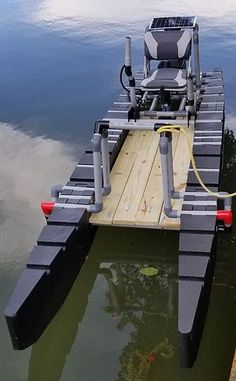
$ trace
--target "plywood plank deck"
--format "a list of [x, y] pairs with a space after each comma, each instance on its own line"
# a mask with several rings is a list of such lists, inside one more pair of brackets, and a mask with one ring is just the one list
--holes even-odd
[[[180, 133], [178, 142], [177, 147], [173, 156], [174, 158], [173, 162], [174, 182], [174, 186], [176, 191], [184, 191], [186, 187], [186, 183], [188, 174], [190, 159], [189, 149], [188, 149], [186, 140], [184, 135]], [[162, 210], [159, 222], [160, 227], [164, 229], [178, 229], [179, 231], [180, 225], [180, 218], [175, 219], [173, 218], [168, 218], [165, 214], [162, 207]], [[172, 205], [173, 209], [181, 210], [182, 204], [182, 200], [172, 200]], [[188, 130], [188, 137], [192, 143], [194, 135], [194, 130], [191, 126]]]
[[230, 377], [229, 381], [236, 381], [236, 350], [234, 356], [232, 364], [232, 366], [231, 370]]
[[[159, 148], [158, 148], [146, 187], [136, 216], [136, 224], [143, 227], [143, 224], [149, 224], [147, 225], [154, 228], [159, 226], [159, 220], [162, 209], [163, 204], [163, 200], [162, 179], [161, 172], [160, 157]], [[173, 137], [172, 149], [174, 154], [177, 144], [179, 136], [178, 134], [174, 134]]]
[[[90, 218], [90, 223], [98, 225], [107, 225], [126, 226], [169, 229], [180, 229], [180, 219], [170, 219], [165, 216], [163, 212], [163, 203], [162, 184], [159, 149], [159, 135], [153, 131], [132, 131], [128, 135], [116, 161], [111, 173], [111, 182], [112, 190], [110, 194], [103, 197], [103, 209], [100, 213], [92, 214]], [[184, 190], [186, 183], [189, 165], [189, 157], [187, 145], [183, 136], [173, 133], [174, 178], [175, 186], [177, 190]], [[175, 200], [173, 206], [181, 210], [181, 201]], [[193, 133], [191, 129], [188, 134], [192, 139]]]

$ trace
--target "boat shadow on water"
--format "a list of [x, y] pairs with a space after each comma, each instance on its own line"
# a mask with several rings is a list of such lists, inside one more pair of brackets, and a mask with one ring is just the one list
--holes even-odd
[[[126, 344], [117, 353], [120, 363], [120, 368], [117, 380], [131, 379], [136, 380], [144, 380], [158, 358], [159, 370], [164, 366], [167, 360], [176, 357], [176, 347], [177, 343], [175, 314], [177, 307], [177, 256], [178, 234], [173, 232], [172, 234], [151, 231], [145, 232], [135, 229], [127, 235], [127, 229], [120, 228], [114, 229], [100, 228], [98, 232], [88, 257], [65, 303], [39, 340], [33, 347], [29, 368], [29, 376], [28, 381], [45, 379], [52, 381], [59, 380], [66, 362], [66, 358], [70, 352], [76, 340], [80, 341], [79, 325], [83, 320], [88, 304], [89, 295], [93, 293], [97, 285], [98, 277], [105, 291], [105, 299], [100, 295], [99, 306], [114, 324], [116, 333], [124, 331], [126, 326], [132, 326], [132, 332], [128, 334]], [[44, 359], [50, 358], [50, 364], [46, 365]]]

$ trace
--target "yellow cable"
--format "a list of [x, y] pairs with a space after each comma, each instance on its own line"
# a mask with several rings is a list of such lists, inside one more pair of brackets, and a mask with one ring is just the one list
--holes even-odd
[[216, 197], [219, 198], [227, 198], [234, 197], [236, 196], [236, 192], [229, 194], [223, 195], [217, 192], [214, 192], [209, 189], [203, 182], [200, 176], [196, 167], [195, 160], [192, 151], [191, 143], [187, 134], [185, 130], [182, 126], [178, 125], [168, 125], [166, 126], [161, 127], [156, 131], [159, 133], [166, 132], [183, 133], [187, 142], [190, 156], [190, 159], [192, 164], [193, 170], [200, 184], [205, 191], [211, 195]]

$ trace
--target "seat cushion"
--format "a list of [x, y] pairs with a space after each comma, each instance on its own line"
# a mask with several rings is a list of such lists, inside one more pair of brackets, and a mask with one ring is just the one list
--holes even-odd
[[162, 87], [165, 89], [181, 89], [185, 87], [186, 85], [186, 70], [179, 69], [175, 68], [160, 68], [154, 71], [153, 71], [151, 75], [150, 75], [141, 82], [141, 88], [144, 90], [149, 90], [147, 91], [159, 89]]

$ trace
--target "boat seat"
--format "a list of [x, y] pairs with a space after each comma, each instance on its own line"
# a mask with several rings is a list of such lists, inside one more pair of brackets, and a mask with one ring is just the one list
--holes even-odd
[[[192, 31], [188, 29], [183, 30], [179, 29], [169, 30], [161, 30], [151, 31], [146, 28], [144, 43], [144, 78], [141, 83], [141, 89], [144, 91], [159, 91], [161, 88], [168, 91], [174, 90], [175, 91], [182, 91], [186, 88], [187, 82], [187, 78], [189, 74], [189, 62], [191, 54]], [[151, 61], [160, 61], [161, 63], [156, 70], [151, 70]]]
[[160, 88], [165, 88], [165, 90], [171, 90], [184, 88], [186, 87], [187, 79], [187, 72], [185, 69], [169, 68], [160, 68], [154, 71], [145, 79], [141, 82], [142, 89], [146, 91], [154, 91], [162, 89]]

